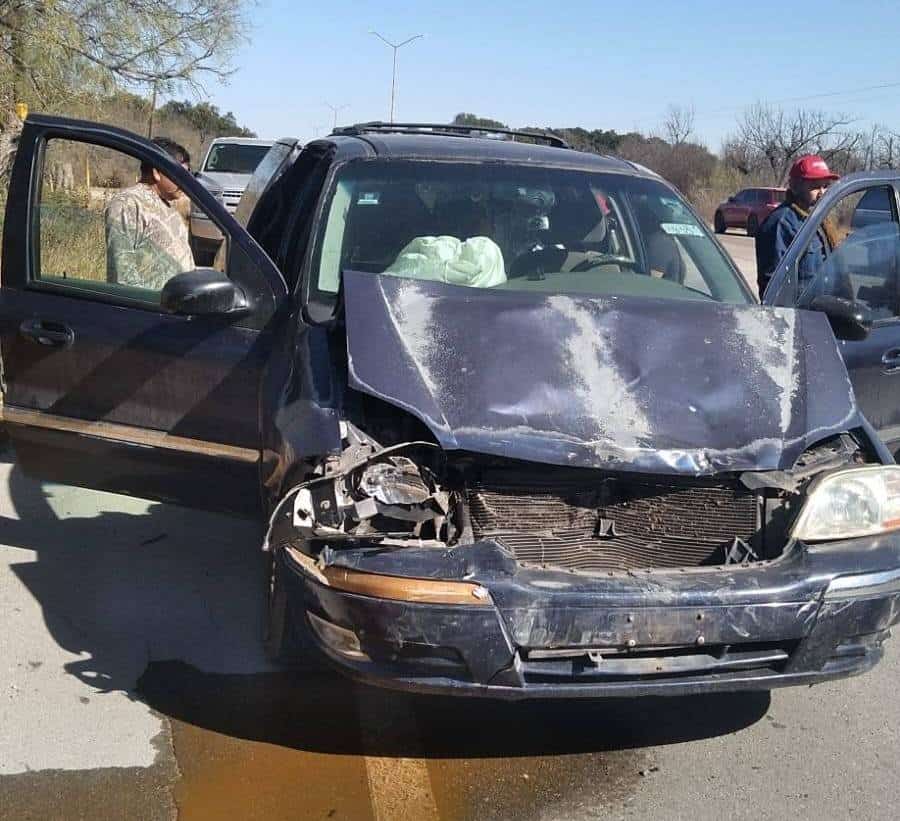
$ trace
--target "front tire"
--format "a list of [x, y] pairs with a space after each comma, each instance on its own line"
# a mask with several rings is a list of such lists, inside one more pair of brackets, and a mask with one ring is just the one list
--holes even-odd
[[267, 613], [264, 646], [267, 657], [280, 666], [301, 668], [308, 672], [319, 672], [326, 669], [326, 665], [310, 634], [306, 620], [297, 618], [295, 608], [285, 584], [286, 569], [282, 550], [275, 546], [267, 566]]
[[724, 218], [721, 213], [717, 211], [714, 216], [714, 229], [717, 234], [725, 234], [727, 227], [725, 223]]

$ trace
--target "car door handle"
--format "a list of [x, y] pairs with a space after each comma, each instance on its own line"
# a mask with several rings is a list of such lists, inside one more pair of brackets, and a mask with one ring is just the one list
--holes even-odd
[[900, 370], [900, 348], [893, 348], [886, 351], [882, 356], [881, 361], [886, 371]]
[[20, 326], [20, 332], [23, 336], [46, 346], [61, 347], [71, 347], [75, 339], [74, 331], [66, 324], [58, 321], [35, 319], [24, 320]]

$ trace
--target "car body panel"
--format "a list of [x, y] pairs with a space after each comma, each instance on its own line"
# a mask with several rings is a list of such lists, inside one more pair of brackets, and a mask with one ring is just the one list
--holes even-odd
[[[197, 180], [148, 141], [110, 127], [53, 117], [31, 116], [24, 127], [11, 185], [4, 241], [4, 274], [0, 297], [0, 333], [5, 371], [4, 419], [21, 463], [37, 474], [99, 489], [141, 494], [146, 497], [248, 513], [259, 511], [258, 465], [260, 449], [259, 384], [270, 357], [274, 335], [268, 326], [288, 295], [281, 275], [249, 236]], [[249, 315], [238, 321], [172, 315], [125, 300], [109, 301], [65, 283], [38, 279], [30, 244], [38, 206], [43, 141], [49, 137], [100, 144], [155, 164], [210, 214], [231, 237], [232, 274], [248, 294], [254, 307]], [[68, 345], [45, 345], [22, 333], [24, 325], [35, 321], [65, 328], [72, 337]], [[193, 476], [184, 482], [186, 464]]]
[[[465, 287], [346, 271], [344, 279], [350, 385], [408, 410], [425, 422], [442, 446], [554, 464], [661, 473], [710, 474], [725, 470], [764, 470], [789, 467], [811, 442], [859, 425], [854, 397], [825, 316], [747, 305], [626, 297], [596, 298], [501, 291], [473, 292]], [[641, 337], [642, 345], [617, 343]]]
[[[900, 451], [900, 368], [890, 362], [891, 356], [900, 356], [900, 317], [877, 321], [866, 338], [861, 340], [838, 340], [839, 349], [847, 367], [861, 410], [893, 454]], [[853, 214], [853, 229], [864, 229], [883, 219], [884, 210], [869, 207], [873, 195], [881, 189], [892, 186], [895, 191], [893, 208], [896, 209], [896, 193], [900, 188], [900, 173], [889, 171], [852, 173], [831, 186], [817, 206], [811, 217], [807, 219], [776, 270], [764, 296], [764, 303], [775, 305], [794, 305], [799, 299], [796, 271], [799, 259], [818, 227], [836, 203], [848, 195], [864, 192], [857, 206], [863, 210], [860, 220]]]
[[[196, 176], [210, 190], [216, 192], [225, 207], [231, 214], [235, 213], [243, 193], [253, 174], [223, 172], [208, 170], [206, 166], [214, 147], [221, 144], [247, 145], [269, 147], [273, 145], [273, 141], [253, 138], [220, 138], [213, 139], [207, 150], [199, 171]], [[196, 248], [207, 256], [213, 255], [224, 238], [222, 233], [208, 217], [200, 211], [191, 211], [190, 232]]]
[[[882, 643], [900, 617], [900, 539], [895, 534], [810, 548], [797, 544], [782, 559], [759, 566], [592, 576], [518, 567], [503, 549], [490, 541], [460, 547], [453, 551], [416, 550], [397, 552], [361, 548], [329, 555], [329, 561], [369, 573], [475, 581], [490, 593], [489, 606], [451, 606], [380, 600], [348, 593], [313, 578], [287, 554], [289, 578], [297, 599], [320, 618], [351, 631], [366, 625], [359, 642], [365, 658], [347, 656], [325, 641], [318, 642], [326, 657], [346, 674], [384, 686], [421, 692], [517, 699], [549, 697], [597, 697], [621, 695], [673, 695], [809, 684], [867, 671], [882, 657]], [[830, 591], [836, 580], [853, 583], [859, 578], [861, 550], [868, 568], [894, 568], [887, 576], [892, 580], [876, 595], [860, 590], [835, 598]], [[642, 674], [646, 661], [654, 675]]]
[[775, 188], [748, 188], [742, 190], [728, 200], [719, 204], [716, 210], [722, 217], [726, 228], [735, 227], [747, 229], [750, 224], [751, 216], [759, 227], [766, 218], [784, 199], [785, 189]]

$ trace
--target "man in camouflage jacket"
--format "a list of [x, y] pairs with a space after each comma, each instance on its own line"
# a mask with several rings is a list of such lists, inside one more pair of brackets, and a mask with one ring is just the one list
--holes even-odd
[[[135, 185], [121, 191], [111, 199], [107, 207], [105, 217], [108, 281], [159, 291], [173, 275], [196, 268], [190, 247], [186, 223], [174, 203], [182, 195], [178, 186], [149, 164], [141, 163], [141, 180]], [[154, 143], [187, 169], [191, 159], [188, 153], [181, 145], [165, 138], [157, 138]]]

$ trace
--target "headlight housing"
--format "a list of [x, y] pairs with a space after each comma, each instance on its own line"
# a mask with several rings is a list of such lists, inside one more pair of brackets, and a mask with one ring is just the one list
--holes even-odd
[[863, 537], [900, 529], [900, 466], [868, 466], [841, 470], [823, 477], [813, 484], [792, 532], [794, 539], [811, 542]]

